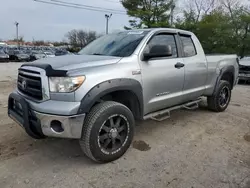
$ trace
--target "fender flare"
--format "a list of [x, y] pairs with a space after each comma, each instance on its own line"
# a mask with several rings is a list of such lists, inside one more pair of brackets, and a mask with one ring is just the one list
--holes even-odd
[[[213, 94], [216, 92], [218, 87], [219, 87], [219, 83], [225, 73], [232, 73], [234, 77], [233, 78], [234, 83], [235, 81], [235, 67], [231, 65], [229, 66], [223, 67], [220, 71], [220, 73], [218, 77], [217, 78], [216, 85], [215, 85]], [[233, 90], [233, 86], [234, 86], [233, 84], [232, 88]]]
[[78, 114], [84, 113], [88, 113], [93, 106], [96, 102], [100, 101], [100, 98], [110, 93], [117, 91], [124, 91], [124, 90], [132, 92], [136, 97], [138, 101], [139, 106], [139, 110], [140, 116], [143, 116], [143, 96], [142, 87], [139, 81], [132, 79], [120, 78], [122, 79], [114, 79], [105, 81], [96, 85], [85, 95], [81, 101], [81, 104], [78, 110]]

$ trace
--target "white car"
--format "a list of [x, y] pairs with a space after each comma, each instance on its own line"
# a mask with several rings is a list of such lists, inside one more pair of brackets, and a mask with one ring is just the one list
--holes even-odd
[[55, 54], [54, 54], [50, 52], [44, 52], [45, 56], [45, 58], [51, 57], [49, 58], [55, 57]]
[[239, 80], [242, 81], [240, 80], [246, 81], [250, 81], [250, 57], [246, 57], [242, 58], [239, 62]]

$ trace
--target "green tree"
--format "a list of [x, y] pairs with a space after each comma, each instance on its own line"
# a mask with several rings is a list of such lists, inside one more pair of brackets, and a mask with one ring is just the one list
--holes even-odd
[[189, 6], [184, 9], [181, 17], [177, 19], [175, 24], [176, 28], [178, 28], [192, 31], [197, 35], [201, 42], [206, 53], [236, 53], [242, 57], [250, 54], [250, 13], [247, 5], [238, 0], [221, 0], [217, 1], [209, 0], [210, 1], [202, 0], [189, 0]]
[[175, 1], [176, 0], [121, 0], [121, 2], [123, 6], [126, 10], [128, 15], [133, 19], [129, 20], [130, 28], [129, 27], [125, 27], [125, 29], [136, 28], [142, 28], [163, 27], [167, 27], [171, 26], [171, 22], [173, 21], [173, 13], [176, 6]]

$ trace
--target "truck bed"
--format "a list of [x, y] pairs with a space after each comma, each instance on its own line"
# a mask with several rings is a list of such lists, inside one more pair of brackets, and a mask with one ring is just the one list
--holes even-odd
[[208, 54], [210, 55], [206, 55], [207, 63], [208, 74], [207, 75], [207, 81], [206, 83], [207, 93], [209, 93], [213, 92], [214, 86], [215, 84], [219, 73], [220, 75], [220, 69], [225, 66], [231, 66], [235, 67], [235, 73], [236, 79], [238, 76], [238, 68], [236, 67], [237, 65], [237, 55], [231, 55], [213, 54]]
[[206, 54], [207, 61], [210, 65], [210, 63], [215, 63], [223, 60], [234, 59], [234, 61], [237, 57], [237, 55], [233, 54], [227, 54], [229, 55], [221, 54]]

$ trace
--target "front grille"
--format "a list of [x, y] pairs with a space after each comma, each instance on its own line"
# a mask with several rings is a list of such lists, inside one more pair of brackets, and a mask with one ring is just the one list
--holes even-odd
[[42, 90], [42, 86], [40, 74], [39, 72], [22, 69], [20, 69], [19, 72], [18, 77], [18, 81], [17, 86], [19, 91], [24, 94], [38, 100], [42, 100], [43, 99]]
[[250, 66], [246, 66], [240, 65], [239, 69], [239, 73], [250, 73]]

